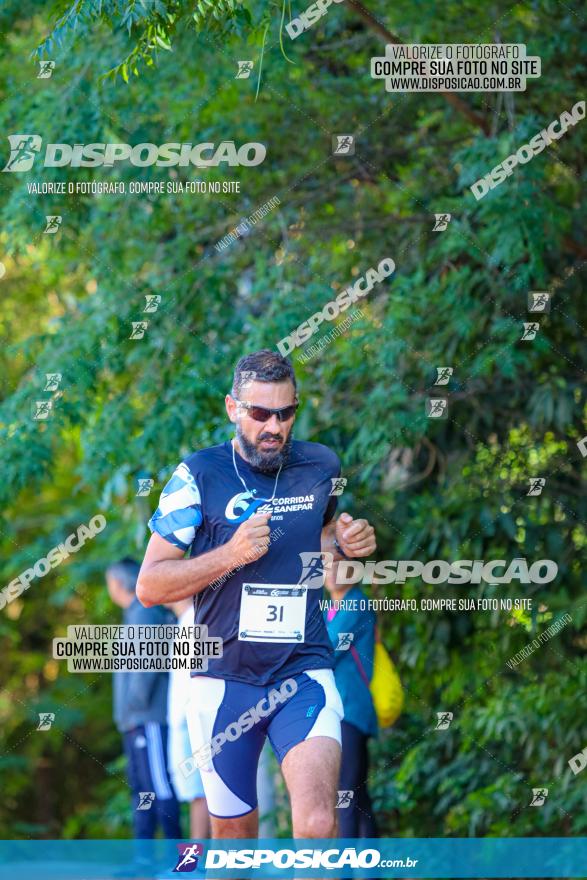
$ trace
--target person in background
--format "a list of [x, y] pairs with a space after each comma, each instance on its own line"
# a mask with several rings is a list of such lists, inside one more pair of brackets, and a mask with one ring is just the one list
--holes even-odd
[[[190, 804], [190, 837], [196, 840], [207, 839], [210, 835], [210, 821], [200, 772], [196, 767], [187, 777], [181, 769], [182, 764], [192, 753], [186, 715], [186, 703], [189, 698], [190, 669], [175, 669], [170, 672], [168, 699], [168, 714], [169, 736], [168, 759], [172, 781], [179, 800]], [[194, 626], [194, 616], [193, 599], [187, 598], [168, 605], [175, 615], [180, 628]]]
[[[135, 837], [139, 839], [153, 838], [159, 823], [166, 838], [180, 839], [179, 806], [169, 775], [167, 761], [167, 709], [168, 673], [152, 671], [113, 672], [114, 721], [122, 735], [127, 762], [127, 773], [133, 801], [133, 820]], [[123, 624], [128, 625], [160, 625], [174, 622], [171, 616], [162, 606], [146, 608], [138, 601], [135, 591], [140, 565], [134, 560], [128, 557], [109, 566], [106, 572], [106, 581], [109, 594], [113, 602], [123, 609]]]
[[[334, 678], [345, 710], [342, 725], [342, 754], [339, 791], [352, 794], [339, 794], [338, 809], [339, 833], [342, 838], [377, 838], [377, 830], [367, 785], [368, 769], [368, 738], [378, 734], [378, 722], [369, 686], [373, 673], [376, 616], [372, 611], [350, 610], [342, 606], [339, 611], [333, 606], [324, 612], [329, 636], [335, 652]], [[360, 601], [368, 598], [357, 584], [337, 585], [338, 561], [334, 563], [325, 569], [325, 585], [333, 605], [343, 599], [347, 602], [357, 600], [356, 607], [360, 610]]]

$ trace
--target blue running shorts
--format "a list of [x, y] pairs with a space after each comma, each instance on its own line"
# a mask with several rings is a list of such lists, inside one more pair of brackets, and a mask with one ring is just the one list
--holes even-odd
[[257, 807], [256, 777], [259, 757], [267, 736], [280, 763], [291, 748], [304, 740], [320, 736], [329, 737], [341, 743], [340, 723], [343, 716], [343, 707], [331, 669], [316, 669], [294, 675], [277, 683], [259, 686], [241, 682], [203, 676], [193, 677], [190, 682], [190, 697], [186, 709], [193, 757], [180, 766], [180, 772], [194, 773], [196, 768], [200, 770], [209, 812], [219, 818], [233, 818], [247, 814]]

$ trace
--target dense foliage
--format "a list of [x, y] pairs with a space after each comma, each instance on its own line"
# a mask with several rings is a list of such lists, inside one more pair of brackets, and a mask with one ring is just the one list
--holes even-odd
[[[352, 2], [332, 6], [321, 21], [293, 42], [282, 32], [291, 10], [259, 2], [77, 0], [73, 4], [7, 0], [0, 12], [4, 49], [0, 62], [1, 123], [4, 133], [38, 133], [46, 143], [262, 141], [268, 157], [258, 168], [212, 169], [48, 169], [1, 176], [2, 397], [0, 407], [2, 585], [9, 582], [98, 511], [108, 519], [103, 533], [5, 607], [0, 616], [2, 663], [0, 831], [3, 837], [127, 835], [130, 827], [120, 743], [111, 721], [109, 676], [71, 676], [51, 656], [51, 639], [71, 623], [118, 621], [102, 584], [105, 563], [130, 552], [140, 556], [147, 540], [146, 520], [167, 474], [187, 452], [229, 437], [223, 405], [233, 363], [243, 352], [272, 346], [383, 257], [393, 257], [398, 272], [361, 301], [362, 316], [307, 363], [296, 362], [303, 403], [295, 435], [329, 444], [340, 453], [348, 483], [343, 506], [377, 525], [379, 559], [555, 559], [560, 571], [551, 585], [457, 587], [416, 585], [373, 587], [373, 595], [533, 597], [533, 612], [396, 613], [380, 617], [384, 640], [395, 656], [407, 693], [406, 713], [374, 747], [373, 788], [383, 835], [584, 835], [587, 774], [573, 776], [566, 761], [585, 746], [583, 714], [587, 709], [583, 586], [587, 513], [578, 440], [585, 434], [585, 328], [579, 311], [585, 258], [585, 205], [580, 202], [582, 122], [478, 203], [468, 186], [580, 99], [586, 66], [584, 20], [555, 0], [528, 2], [370, 3], [371, 21]], [[542, 76], [517, 95], [465, 94], [457, 106], [438, 95], [389, 93], [369, 75], [370, 59], [385, 49], [378, 21], [404, 42], [520, 42], [542, 58]], [[197, 180], [240, 180], [241, 194], [77, 197], [29, 195], [29, 180]], [[520, 341], [529, 290], [553, 291], [552, 307], [534, 341]], [[425, 417], [438, 366], [453, 365], [447, 420]], [[506, 661], [565, 611], [573, 623], [513, 670]], [[218, 240], [275, 195], [281, 203], [234, 244], [217, 251]], [[331, 138], [334, 134], [355, 133], [355, 156], [332, 156]], [[30, 415], [35, 399], [54, 399], [53, 417], [39, 422]], [[44, 393], [45, 373], [62, 373], [60, 393]], [[532, 786], [550, 789], [544, 807], [530, 808]], [[51, 78], [37, 79], [38, 57], [57, 62]], [[453, 214], [446, 232], [432, 232], [435, 212]], [[35, 730], [41, 710], [57, 715], [51, 731]], [[44, 235], [45, 216], [63, 216], [60, 233]], [[129, 339], [132, 321], [150, 320], [144, 339]], [[140, 476], [155, 480], [151, 497], [136, 497]], [[547, 478], [541, 496], [527, 496], [530, 477]], [[236, 79], [237, 61], [255, 60], [250, 78]], [[455, 714], [449, 730], [434, 730], [440, 710]], [[157, 313], [142, 313], [149, 294], [162, 296]]]

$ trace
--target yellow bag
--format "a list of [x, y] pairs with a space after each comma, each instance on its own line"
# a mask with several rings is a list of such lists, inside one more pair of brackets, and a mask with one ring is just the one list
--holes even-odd
[[380, 641], [375, 641], [373, 677], [369, 685], [380, 727], [387, 727], [393, 725], [401, 713], [404, 703], [404, 695], [401, 683], [396, 667], [384, 646]]
[[380, 727], [387, 727], [393, 725], [401, 713], [404, 702], [404, 695], [399, 676], [392, 660], [384, 646], [379, 639], [376, 631], [376, 638], [374, 648], [373, 676], [370, 683], [355, 647], [351, 645], [351, 651], [361, 676], [371, 693], [378, 721]]

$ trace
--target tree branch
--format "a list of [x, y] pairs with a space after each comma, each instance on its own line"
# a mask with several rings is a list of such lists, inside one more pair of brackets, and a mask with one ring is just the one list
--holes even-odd
[[[380, 36], [388, 43], [399, 45], [405, 45], [401, 40], [392, 33], [373, 16], [362, 4], [359, 0], [346, 0], [347, 6], [351, 7], [358, 16], [366, 23], [369, 28]], [[488, 121], [474, 110], [456, 94], [451, 92], [439, 92], [453, 108], [463, 115], [487, 136], [490, 134]]]

